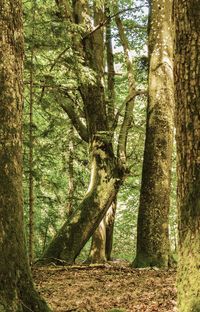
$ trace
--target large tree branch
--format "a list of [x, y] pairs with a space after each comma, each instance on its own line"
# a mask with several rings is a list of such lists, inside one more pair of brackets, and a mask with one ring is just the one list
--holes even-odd
[[117, 149], [118, 158], [121, 163], [121, 164], [125, 165], [126, 161], [126, 149], [128, 132], [132, 122], [133, 114], [133, 110], [135, 98], [137, 93], [136, 90], [135, 80], [132, 62], [129, 52], [129, 46], [128, 41], [126, 37], [123, 25], [119, 16], [118, 14], [115, 19], [117, 26], [121, 43], [123, 47], [125, 60], [127, 69], [128, 76], [129, 92], [129, 93], [125, 101], [125, 107], [126, 105], [124, 117], [121, 127], [118, 142], [118, 151]]
[[72, 103], [71, 99], [70, 99], [64, 103], [63, 104], [63, 100], [60, 99], [59, 100], [57, 96], [57, 101], [60, 107], [66, 112], [72, 123], [74, 127], [77, 131], [80, 136], [84, 141], [88, 143], [89, 141], [89, 136], [88, 131], [86, 127], [81, 120], [75, 111], [74, 107]]
[[[116, 129], [118, 122], [119, 117], [121, 114], [123, 110], [126, 106], [128, 101], [132, 100], [131, 99], [130, 94], [121, 105], [118, 110], [113, 121], [112, 128], [113, 130]], [[135, 99], [136, 96], [142, 96], [142, 95], [146, 96], [148, 95], [148, 91], [146, 90], [141, 90], [139, 89], [135, 92], [137, 93], [133, 95]], [[133, 101], [133, 98], [132, 99]]]
[[126, 150], [128, 133], [131, 126], [132, 121], [133, 117], [133, 110], [136, 94], [134, 91], [133, 93], [128, 95], [125, 101], [125, 111], [123, 121], [121, 126], [118, 140], [118, 144], [117, 155], [120, 162], [124, 165], [126, 164]]

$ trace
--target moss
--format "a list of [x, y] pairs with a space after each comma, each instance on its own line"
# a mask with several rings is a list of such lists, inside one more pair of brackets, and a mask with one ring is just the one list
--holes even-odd
[[[33, 287], [33, 284], [27, 285], [25, 280], [24, 283], [21, 287], [19, 295], [21, 304], [22, 305], [22, 309], [23, 312], [30, 311], [30, 310], [36, 312], [50, 312], [51, 310], [43, 299], [43, 298], [40, 297]], [[21, 310], [17, 310], [15, 311], [20, 312]]]
[[194, 235], [194, 228], [198, 228], [198, 221], [197, 224], [193, 224], [193, 227], [190, 223], [191, 230], [187, 232], [186, 236], [182, 236], [181, 246], [179, 254], [179, 259], [177, 284], [178, 296], [178, 305], [181, 312], [200, 312], [200, 295], [199, 297], [200, 291], [200, 271], [198, 266], [200, 258], [199, 252], [200, 248], [200, 239], [198, 229], [196, 235]]
[[153, 267], [166, 268], [168, 267], [168, 261], [165, 261], [167, 260], [162, 258], [156, 257], [150, 257], [147, 255], [141, 253], [139, 254], [138, 254], [134, 261], [133, 260], [132, 267], [137, 268]]
[[197, 301], [192, 303], [191, 308], [191, 312], [200, 312], [200, 299]]
[[6, 312], [5, 306], [2, 304], [0, 304], [0, 312]]

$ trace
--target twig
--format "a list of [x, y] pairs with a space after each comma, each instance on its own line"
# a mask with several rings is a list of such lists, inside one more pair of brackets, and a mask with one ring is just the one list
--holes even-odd
[[147, 7], [146, 5], [144, 6], [139, 6], [134, 8], [130, 8], [122, 10], [114, 14], [109, 16], [104, 20], [99, 23], [92, 31], [86, 34], [83, 38], [84, 39], [85, 39], [89, 36], [91, 35], [99, 29], [107, 24], [109, 20], [113, 19], [115, 17], [128, 11], [136, 11], [142, 8]]

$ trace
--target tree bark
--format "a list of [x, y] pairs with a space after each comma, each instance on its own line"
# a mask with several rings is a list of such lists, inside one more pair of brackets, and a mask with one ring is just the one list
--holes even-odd
[[34, 312], [50, 311], [45, 302], [39, 296], [34, 288], [29, 269], [27, 255], [25, 249], [25, 243], [23, 227], [23, 206], [22, 183], [22, 121], [23, 77], [23, 46], [22, 23], [22, 6], [21, 1], [17, 0], [13, 2], [9, 1], [1, 1], [0, 20], [0, 82], [1, 86], [0, 91], [0, 140], [1, 144], [0, 151], [0, 235], [0, 300], [0, 312], [7, 312], [36, 311]]
[[173, 38], [172, 15], [172, 0], [167, 0], [163, 1], [157, 0], [151, 0], [149, 27], [149, 55], [150, 59], [149, 72], [149, 91], [147, 113], [146, 135], [144, 155], [142, 177], [139, 211], [138, 216], [136, 257], [133, 264], [136, 267], [156, 266], [161, 267], [168, 267], [169, 259], [170, 250], [168, 232], [168, 219], [170, 203], [171, 162], [172, 158], [173, 131], [174, 127], [174, 97], [173, 74]]
[[177, 165], [178, 181], [178, 221], [179, 243], [179, 256], [177, 286], [178, 292], [178, 304], [179, 312], [200, 312], [200, 213], [200, 147], [199, 145], [200, 139], [200, 62], [199, 58], [200, 52], [200, 27], [199, 23], [200, 15], [200, 4], [198, 0], [191, 0], [186, 2], [182, 0], [179, 1], [175, 0], [174, 5], [176, 28], [175, 68], [175, 80], [177, 108], [176, 122], [177, 132], [176, 136], [177, 142], [177, 155], [178, 161]]

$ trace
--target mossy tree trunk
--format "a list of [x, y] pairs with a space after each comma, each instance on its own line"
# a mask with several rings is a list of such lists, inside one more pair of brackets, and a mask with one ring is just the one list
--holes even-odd
[[[81, 42], [75, 42], [75, 48], [84, 58], [85, 64], [96, 73], [95, 78], [95, 82], [80, 83], [80, 91], [83, 103], [86, 122], [86, 126], [83, 132], [88, 134], [84, 137], [79, 127], [79, 134], [87, 140], [89, 144], [90, 159], [91, 167], [91, 176], [88, 190], [79, 207], [66, 222], [56, 236], [52, 241], [43, 255], [43, 259], [48, 262], [52, 259], [62, 259], [69, 263], [73, 263], [75, 259], [87, 241], [94, 232], [103, 218], [115, 197], [123, 180], [123, 170], [119, 165], [117, 160], [113, 152], [112, 139], [109, 130], [107, 119], [106, 102], [102, 80], [104, 72], [103, 51], [103, 29], [101, 28], [95, 32], [84, 36]], [[89, 20], [87, 19], [88, 5], [87, 1], [73, 1], [73, 18], [76, 23], [89, 27]], [[94, 12], [95, 18], [99, 21], [101, 13], [100, 9], [96, 8]]]
[[199, 189], [200, 181], [200, 61], [199, 57], [200, 53], [200, 2], [197, 0], [191, 0], [186, 2], [182, 0], [179, 1], [175, 0], [174, 5], [176, 28], [175, 70], [175, 77], [177, 110], [176, 120], [177, 132], [177, 152], [178, 162], [177, 166], [178, 178], [178, 220], [179, 242], [179, 258], [177, 283], [178, 293], [178, 312], [200, 312], [200, 187]]
[[[124, 56], [127, 68], [129, 88], [129, 92], [125, 102], [125, 111], [122, 125], [120, 129], [117, 152], [117, 156], [121, 167], [126, 168], [126, 150], [128, 131], [132, 121], [132, 115], [136, 94], [136, 88], [132, 61], [129, 54], [129, 45], [125, 33], [122, 21], [118, 15], [116, 18], [116, 22], [118, 29], [119, 36], [124, 52]], [[116, 197], [103, 221], [100, 224], [93, 236], [88, 262], [104, 262], [111, 259], [111, 255], [113, 238], [112, 238], [114, 226], [116, 206]], [[108, 103], [107, 107], [108, 125], [109, 130], [112, 138], [115, 129], [114, 125], [115, 121], [114, 108], [115, 104], [114, 79], [114, 62], [111, 38], [111, 26], [109, 22], [107, 25], [106, 38], [107, 56], [108, 78]], [[103, 36], [98, 36], [98, 47], [101, 47], [98, 59], [102, 69], [103, 67]], [[98, 69], [98, 76], [103, 77], [103, 72]], [[101, 19], [97, 19], [97, 24], [101, 23]], [[119, 11], [117, 4], [115, 9]], [[107, 13], [109, 16], [109, 10], [107, 7]], [[101, 14], [102, 19], [103, 14]]]
[[[115, 214], [113, 214], [111, 218], [112, 210], [113, 203], [107, 212], [106, 215], [99, 225], [99, 226], [93, 235], [92, 240], [90, 251], [87, 261], [89, 263], [103, 263], [110, 259], [111, 255], [112, 247], [112, 237], [115, 218]], [[107, 71], [108, 69], [107, 78], [107, 97], [108, 101], [107, 108], [107, 112], [108, 126], [110, 131], [113, 131], [113, 125], [115, 116], [114, 112], [115, 104], [115, 94], [114, 83], [115, 79], [114, 64], [114, 58], [112, 45], [111, 22], [109, 19], [106, 26], [106, 51]], [[106, 16], [109, 16], [110, 14], [109, 8], [106, 8]], [[97, 25], [102, 21], [98, 18], [96, 21]], [[101, 41], [102, 48], [104, 44], [102, 36]], [[103, 53], [101, 56], [103, 62]]]
[[23, 46], [22, 23], [22, 8], [20, 0], [13, 1], [1, 1], [0, 20], [0, 119], [0, 140], [1, 144], [0, 149], [0, 238], [0, 310], [2, 312], [10, 312], [33, 311], [37, 312], [46, 311], [50, 311], [45, 302], [39, 296], [34, 288], [28, 265], [28, 260], [25, 248], [25, 243], [23, 227], [23, 206], [22, 183], [22, 125], [23, 73]]
[[100, 135], [96, 137], [93, 139], [91, 149], [91, 178], [88, 190], [77, 211], [75, 211], [71, 218], [66, 222], [56, 236], [51, 242], [43, 256], [44, 260], [49, 261], [57, 259], [63, 259], [69, 264], [73, 263], [75, 259], [87, 241], [98, 226], [115, 197], [122, 182], [122, 176], [120, 176], [120, 171], [117, 165], [115, 158], [112, 153], [111, 144], [104, 142]]
[[[103, 42], [104, 34], [103, 27], [93, 27], [91, 23], [91, 8], [86, 0], [80, 1], [74, 0], [72, 3], [72, 10], [67, 10], [66, 2], [63, 0], [58, 0], [58, 7], [61, 9], [63, 18], [69, 17], [76, 23], [82, 26], [86, 31], [79, 40], [74, 39], [73, 46], [75, 53], [80, 55], [84, 61], [84, 65], [88, 66], [95, 76], [95, 81], [85, 81], [82, 79], [79, 71], [77, 71], [77, 78], [79, 82], [79, 91], [83, 107], [83, 111], [85, 115], [85, 126], [74, 109], [72, 102], [67, 101], [63, 95], [60, 95], [62, 99], [61, 107], [65, 110], [82, 139], [89, 143], [89, 147], [91, 168], [91, 181], [87, 192], [78, 209], [64, 225], [49, 245], [43, 256], [43, 260], [47, 262], [58, 259], [62, 259], [69, 263], [73, 263], [75, 259], [87, 241], [97, 228], [116, 196], [120, 186], [123, 182], [126, 171], [125, 165], [127, 137], [132, 119], [132, 114], [134, 99], [137, 94], [134, 83], [129, 60], [127, 42], [123, 42], [124, 49], [126, 57], [130, 88], [129, 93], [123, 106], [125, 109], [123, 121], [120, 130], [117, 154], [117, 158], [114, 154], [113, 150], [113, 135], [116, 128], [118, 117], [120, 112], [116, 113], [113, 119], [112, 130], [107, 116], [112, 112], [108, 110], [103, 82], [104, 68], [104, 60], [103, 62], [104, 48]], [[101, 25], [101, 8], [94, 6], [95, 20], [98, 16]]]
[[156, 266], [161, 267], [168, 267], [170, 249], [169, 245], [168, 228], [168, 220], [170, 200], [171, 165], [174, 122], [174, 97], [173, 74], [173, 38], [172, 15], [172, 0], [167, 0], [163, 1], [159, 0], [152, 0], [150, 9], [149, 28], [149, 91], [147, 113], [146, 138], [145, 143], [140, 200], [138, 219], [137, 234], [137, 244], [136, 257], [133, 264], [136, 267]]

